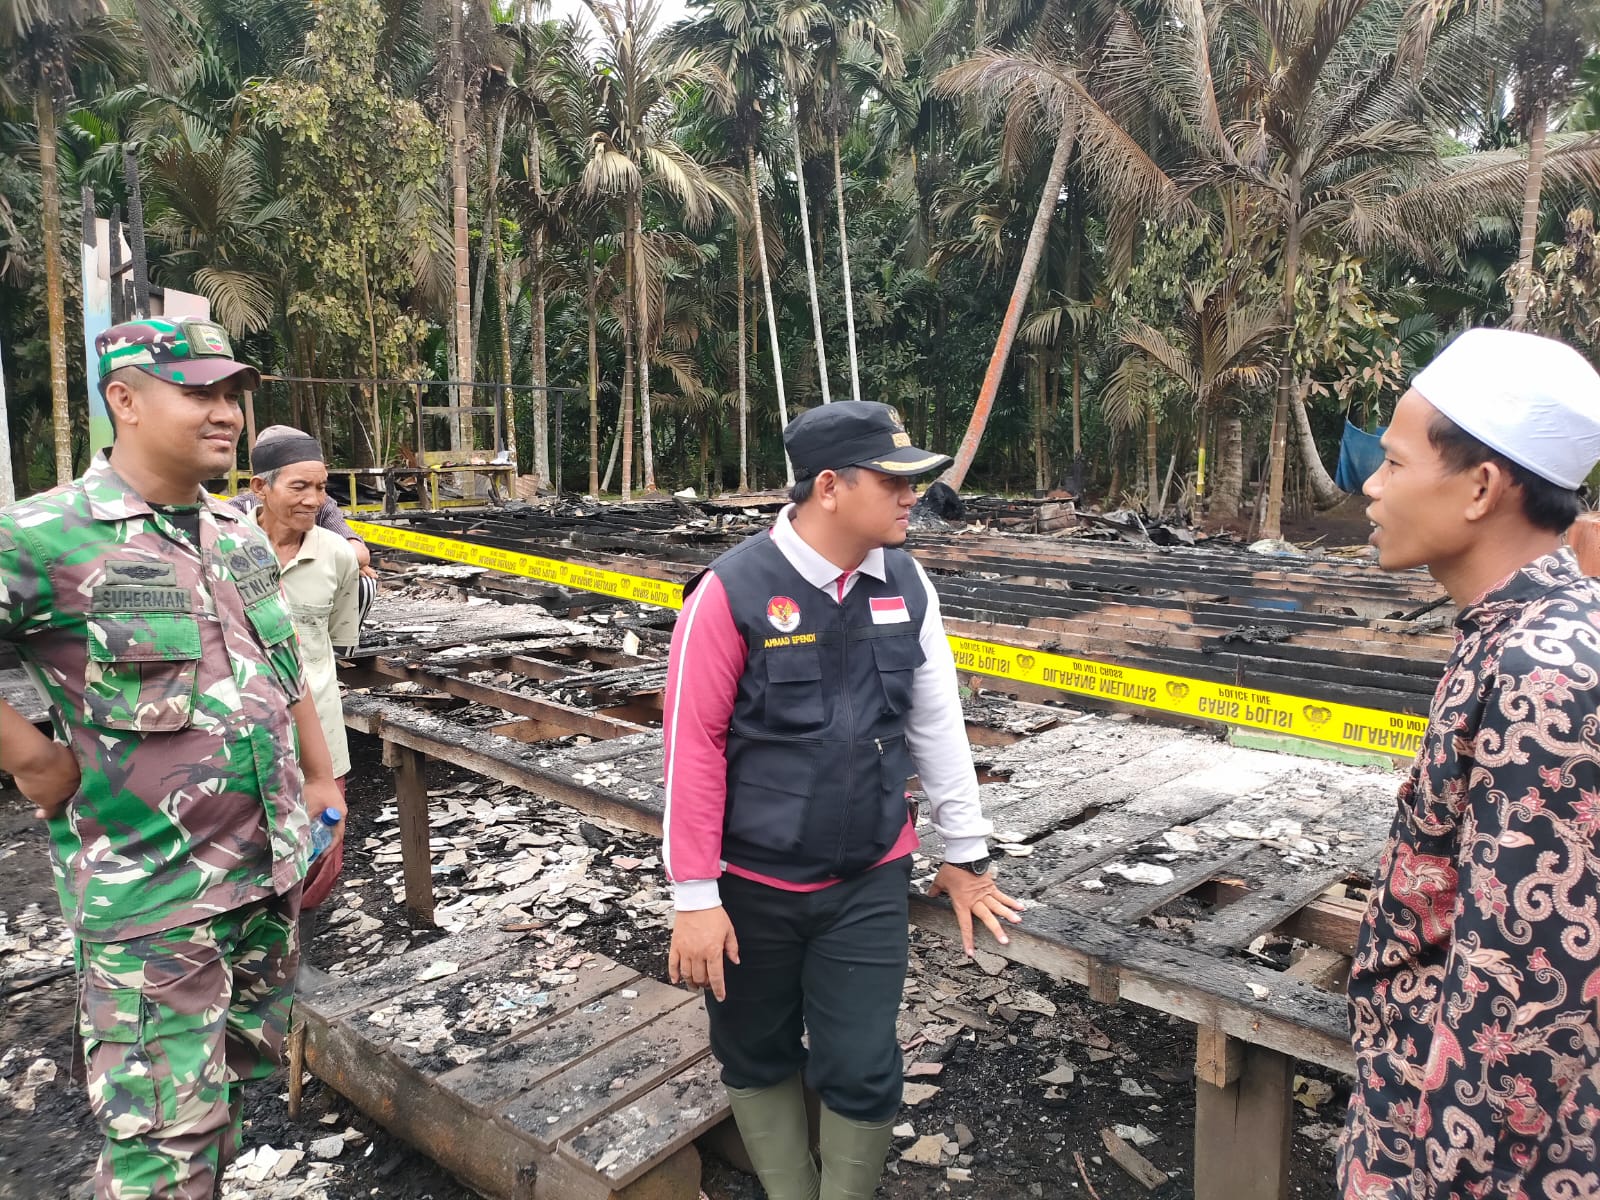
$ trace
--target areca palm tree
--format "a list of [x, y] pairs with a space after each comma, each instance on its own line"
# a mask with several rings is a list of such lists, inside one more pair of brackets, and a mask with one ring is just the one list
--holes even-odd
[[1281, 316], [1275, 305], [1250, 302], [1246, 294], [1255, 268], [1241, 266], [1216, 284], [1194, 283], [1182, 288], [1182, 303], [1174, 328], [1165, 331], [1138, 319], [1126, 319], [1117, 336], [1124, 353], [1101, 399], [1109, 422], [1120, 428], [1131, 428], [1141, 414], [1146, 415], [1148, 492], [1154, 506], [1156, 493], [1156, 413], [1150, 402], [1149, 375], [1163, 376], [1189, 397], [1198, 413], [1216, 422], [1220, 447], [1210, 515], [1224, 522], [1238, 518], [1242, 483], [1241, 422], [1237, 405], [1241, 392], [1261, 389], [1276, 376], [1275, 344], [1281, 333]]
[[[879, 0], [802, 0], [787, 5], [781, 19], [785, 36], [796, 56], [808, 48], [814, 89], [821, 93], [817, 106], [822, 125], [831, 145], [852, 399], [861, 400], [853, 293], [840, 147], [842, 133], [850, 124], [866, 88], [901, 76], [904, 66], [897, 36], [874, 19], [880, 5]], [[796, 130], [797, 174], [800, 168]], [[824, 399], [828, 396], [824, 369]]]
[[[741, 166], [749, 197], [745, 218], [754, 236], [757, 265], [762, 285], [773, 366], [773, 376], [780, 428], [789, 421], [776, 313], [771, 286], [771, 266], [762, 207], [758, 165], [764, 115], [763, 100], [774, 96], [780, 74], [781, 36], [770, 0], [705, 0], [690, 17], [674, 26], [666, 35], [669, 46], [695, 54], [701, 64], [715, 75], [716, 86], [707, 90], [704, 97], [726, 122], [725, 136], [735, 162]], [[749, 414], [743, 327], [743, 269], [739, 274], [739, 407], [741, 432], [747, 428]], [[748, 484], [746, 439], [741, 433], [741, 488]], [[785, 454], [786, 482], [794, 483], [792, 465]]]
[[801, 233], [821, 397], [824, 404], [831, 402], [831, 398], [817, 278], [812, 242], [810, 209], [805, 180], [800, 98], [803, 94], [808, 100], [814, 96], [815, 66], [804, 38], [807, 27], [806, 17], [813, 6], [801, 0], [779, 15], [779, 26], [782, 36], [780, 56], [783, 94], [794, 164], [794, 177], [798, 200], [797, 214]]
[[67, 389], [66, 338], [61, 253], [61, 203], [57, 164], [58, 111], [70, 93], [72, 69], [87, 62], [112, 63], [123, 60], [129, 39], [138, 32], [110, 18], [104, 0], [5, 0], [0, 5], [0, 90], [10, 102], [31, 101], [37, 124], [37, 145], [41, 184], [41, 232], [45, 274], [56, 479], [59, 485], [72, 479], [71, 423]]
[[[731, 208], [734, 203], [723, 183], [674, 138], [679, 97], [693, 89], [717, 85], [715, 74], [690, 57], [677, 56], [669, 43], [657, 35], [658, 0], [586, 0], [602, 30], [600, 50], [593, 76], [600, 126], [592, 136], [583, 183], [592, 192], [620, 195], [625, 205], [626, 265], [631, 276], [625, 306], [626, 344], [637, 357], [645, 491], [655, 491], [650, 382], [650, 364], [655, 332], [650, 305], [653, 276], [645, 252], [643, 222], [647, 189], [673, 203], [690, 226], [704, 225], [718, 208]], [[623, 396], [623, 497], [631, 498], [633, 396]]]
[[151, 207], [156, 214], [151, 229], [170, 249], [169, 265], [211, 301], [215, 318], [237, 336], [269, 328], [282, 307], [284, 278], [277, 237], [294, 213], [289, 201], [273, 198], [263, 176], [262, 148], [249, 134], [220, 135], [192, 126], [153, 147], [148, 167]]

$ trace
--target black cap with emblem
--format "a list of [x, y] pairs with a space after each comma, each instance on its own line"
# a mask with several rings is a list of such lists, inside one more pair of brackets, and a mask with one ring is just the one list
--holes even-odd
[[945, 467], [953, 461], [950, 457], [913, 447], [899, 415], [890, 406], [877, 402], [839, 401], [808, 410], [789, 423], [784, 430], [784, 444], [798, 480], [810, 479], [822, 471], [859, 466], [894, 475], [915, 476]]

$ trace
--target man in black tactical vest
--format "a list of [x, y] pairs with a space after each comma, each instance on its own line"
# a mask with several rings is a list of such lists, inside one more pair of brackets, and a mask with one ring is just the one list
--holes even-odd
[[[707, 989], [711, 1040], [746, 1148], [770, 1200], [870, 1200], [882, 1171], [902, 1093], [903, 1066], [895, 1028], [907, 965], [909, 879], [919, 839], [904, 785], [918, 774], [947, 858], [929, 892], [950, 896], [970, 956], [975, 916], [1003, 944], [1022, 907], [995, 886], [957, 685], [955, 666], [932, 585], [903, 544], [915, 495], [911, 480], [951, 461], [912, 446], [895, 411], [882, 403], [839, 402], [802, 413], [783, 432], [798, 482], [773, 527], [725, 553], [689, 585], [673, 637], [666, 700], [664, 860], [677, 908], [669, 960], [670, 978]], [[802, 1085], [821, 1097], [820, 1166], [812, 1154]]]

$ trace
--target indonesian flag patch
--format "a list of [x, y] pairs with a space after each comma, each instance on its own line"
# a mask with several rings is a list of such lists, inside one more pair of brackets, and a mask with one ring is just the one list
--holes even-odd
[[900, 596], [870, 598], [872, 620], [875, 625], [910, 622], [909, 612], [904, 598]]

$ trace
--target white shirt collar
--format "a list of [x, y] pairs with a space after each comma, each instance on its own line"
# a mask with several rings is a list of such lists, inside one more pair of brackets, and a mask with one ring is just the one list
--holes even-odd
[[[832, 563], [807, 543], [794, 528], [791, 517], [795, 507], [790, 503], [781, 510], [772, 527], [771, 536], [787, 560], [807, 582], [820, 589], [826, 589], [845, 573], [843, 569]], [[853, 573], [865, 574], [882, 581], [886, 580], [883, 549], [874, 547]]]

